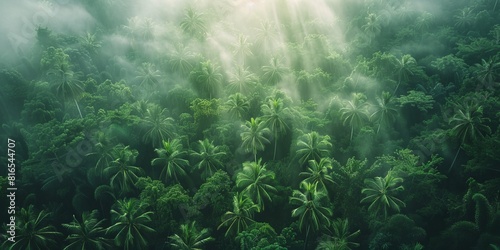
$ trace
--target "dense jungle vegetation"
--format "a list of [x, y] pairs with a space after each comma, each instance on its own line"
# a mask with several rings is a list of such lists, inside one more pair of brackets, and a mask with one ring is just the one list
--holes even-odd
[[463, 249], [500, 250], [500, 5], [497, 0], [314, 0], [192, 0], [188, 1], [74, 0], [2, 2], [3, 19], [12, 18], [0, 25], [3, 34], [0, 67], [1, 166], [7, 165], [7, 139], [16, 140], [16, 243], [7, 240], [7, 169], [2, 167], [0, 174], [2, 249], [292, 249], [402, 249]]

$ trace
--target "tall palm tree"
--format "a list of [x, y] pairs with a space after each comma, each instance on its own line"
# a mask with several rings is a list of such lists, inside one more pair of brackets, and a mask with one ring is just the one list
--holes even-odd
[[381, 29], [380, 21], [380, 17], [377, 15], [373, 13], [370, 13], [365, 19], [366, 23], [361, 27], [372, 36], [380, 33]]
[[319, 162], [322, 157], [328, 156], [332, 146], [330, 142], [330, 138], [328, 135], [322, 136], [315, 131], [302, 135], [299, 139], [297, 143], [298, 148], [296, 152], [296, 156], [299, 157], [299, 163], [302, 165], [310, 160], [315, 160]]
[[160, 147], [163, 141], [167, 140], [174, 137], [175, 133], [174, 132], [173, 119], [166, 116], [167, 111], [166, 109], [162, 109], [159, 105], [153, 104], [146, 110], [147, 112], [144, 121], [146, 131], [143, 137], [143, 142], [151, 142], [153, 147]]
[[306, 182], [301, 182], [301, 189], [304, 191], [294, 190], [290, 199], [290, 204], [298, 206], [292, 210], [292, 217], [299, 217], [299, 227], [302, 231], [306, 227], [306, 238], [304, 246], [306, 250], [309, 232], [311, 228], [316, 231], [320, 230], [321, 228], [329, 226], [331, 222], [329, 217], [332, 216], [332, 210], [328, 208], [324, 205], [324, 198], [327, 197], [326, 193], [316, 189], [317, 185]]
[[57, 232], [55, 227], [51, 225], [47, 225], [46, 221], [51, 214], [43, 210], [37, 213], [32, 204], [27, 209], [22, 207], [18, 214], [17, 219], [15, 243], [14, 243], [8, 247], [11, 242], [7, 240], [1, 245], [3, 249], [21, 250], [30, 249], [53, 249], [56, 245], [56, 239], [63, 235], [59, 232]]
[[308, 160], [309, 166], [306, 172], [302, 172], [298, 175], [306, 177], [302, 182], [306, 182], [317, 185], [318, 189], [327, 193], [328, 193], [327, 185], [332, 185], [335, 183], [333, 179], [331, 174], [329, 173], [332, 169], [332, 161], [328, 158], [323, 158], [318, 162], [315, 160]]
[[262, 104], [261, 109], [264, 115], [262, 117], [264, 123], [274, 134], [274, 139], [275, 143], [274, 147], [273, 160], [275, 160], [277, 146], [278, 136], [285, 133], [289, 127], [285, 121], [285, 117], [288, 111], [288, 108], [284, 108], [283, 101], [279, 98], [270, 98], [267, 104]]
[[227, 108], [228, 112], [232, 118], [243, 119], [247, 113], [250, 107], [250, 105], [246, 97], [244, 96], [240, 93], [229, 95], [228, 100], [225, 104], [226, 108]]
[[161, 76], [160, 71], [156, 69], [156, 67], [153, 63], [147, 62], [143, 62], [137, 71], [137, 74], [136, 79], [140, 82], [139, 86], [147, 85], [150, 86], [158, 85], [159, 81], [158, 80]]
[[242, 125], [243, 132], [240, 134], [242, 141], [242, 145], [243, 149], [247, 152], [252, 152], [254, 156], [254, 162], [257, 162], [256, 157], [258, 151], [262, 151], [266, 147], [263, 145], [271, 142], [266, 138], [270, 133], [270, 131], [260, 119], [251, 118], [251, 121], [246, 121], [245, 125]]
[[209, 60], [200, 63], [200, 67], [199, 70], [193, 71], [191, 73], [192, 78], [198, 86], [199, 90], [203, 92], [208, 94], [209, 99], [212, 99], [212, 97], [216, 92], [219, 86], [222, 81], [223, 76], [220, 72], [220, 67], [214, 63]]
[[219, 229], [223, 226], [228, 226], [225, 235], [227, 237], [233, 231], [236, 235], [245, 230], [250, 224], [254, 222], [253, 217], [254, 212], [259, 212], [259, 207], [255, 204], [252, 201], [245, 193], [236, 193], [233, 198], [233, 210], [225, 213], [222, 217], [222, 222], [217, 229]]
[[84, 47], [89, 53], [90, 54], [96, 54], [98, 49], [101, 48], [101, 42], [97, 41], [96, 36], [95, 34], [92, 34], [88, 32], [87, 31], [86, 35], [81, 38], [81, 43], [83, 48]]
[[116, 152], [115, 159], [104, 170], [104, 174], [110, 177], [110, 187], [115, 190], [120, 190], [121, 194], [126, 193], [132, 190], [139, 177], [144, 174], [143, 169], [133, 165], [135, 162], [138, 155], [138, 151], [134, 149], [130, 149], [128, 145], [125, 147], [120, 147]]
[[201, 250], [204, 244], [209, 243], [207, 242], [211, 241], [215, 239], [211, 237], [210, 238], [208, 229], [204, 228], [201, 231], [197, 229], [195, 220], [191, 223], [183, 224], [180, 227], [180, 234], [176, 234], [169, 236], [170, 244], [173, 249], [180, 250]]
[[108, 139], [109, 139], [104, 132], [98, 132], [96, 138], [97, 136], [96, 142], [93, 146], [93, 152], [86, 154], [87, 157], [95, 156], [97, 159], [95, 166], [95, 169], [99, 176], [102, 176], [103, 171], [115, 158], [116, 153], [119, 148], [125, 147], [121, 144], [116, 145], [112, 145]]
[[98, 220], [98, 211], [94, 209], [91, 213], [87, 212], [82, 213], [82, 219], [80, 222], [73, 214], [73, 221], [66, 224], [61, 224], [71, 232], [65, 240], [71, 242], [63, 250], [79, 249], [83, 250], [88, 249], [94, 249], [99, 250], [104, 249], [108, 249], [111, 247], [108, 239], [104, 238], [105, 230], [102, 226], [105, 220]]
[[249, 92], [250, 88], [251, 85], [257, 83], [258, 79], [256, 75], [250, 72], [248, 67], [238, 66], [237, 66], [233, 72], [229, 74], [229, 90], [233, 92], [238, 92], [243, 94], [247, 94]]
[[55, 77], [56, 87], [56, 94], [64, 101], [73, 100], [76, 106], [80, 116], [80, 118], [83, 118], [77, 99], [81, 96], [84, 91], [79, 82], [76, 75], [72, 70], [67, 58], [68, 57], [65, 53], [65, 59], [62, 61], [57, 63], [55, 67], [47, 72], [48, 75]]
[[154, 233], [154, 229], [148, 226], [151, 221], [150, 215], [153, 213], [151, 211], [143, 212], [144, 205], [139, 200], [131, 198], [133, 199], [125, 199], [117, 201], [115, 208], [111, 210], [113, 224], [106, 231], [107, 234], [115, 234], [114, 241], [116, 246], [122, 247], [127, 250], [132, 249], [143, 249], [147, 248], [148, 243], [146, 239], [146, 235]]
[[243, 162], [243, 170], [237, 174], [236, 180], [236, 184], [238, 188], [243, 188], [243, 192], [246, 192], [253, 202], [258, 205], [260, 209], [264, 210], [264, 199], [272, 201], [269, 192], [276, 192], [277, 190], [269, 183], [273, 180], [275, 176], [274, 172], [266, 169], [266, 164], [262, 165], [261, 163], [261, 159], [257, 162]]
[[262, 78], [264, 83], [273, 85], [274, 84], [278, 83], [283, 77], [288, 70], [285, 66], [283, 66], [279, 59], [275, 57], [272, 57], [268, 65], [262, 67], [262, 71], [263, 73]]
[[404, 207], [405, 203], [399, 199], [392, 195], [395, 193], [404, 189], [400, 184], [404, 180], [401, 178], [393, 176], [390, 170], [384, 178], [380, 177], [376, 177], [373, 179], [366, 179], [365, 182], [366, 188], [363, 188], [361, 192], [367, 196], [361, 200], [360, 203], [370, 203], [368, 210], [377, 213], [382, 209], [384, 213], [384, 218], [387, 218], [388, 212], [389, 207], [399, 213], [400, 207]]
[[475, 65], [476, 72], [475, 72], [477, 79], [483, 83], [484, 84], [488, 84], [488, 87], [492, 87], [495, 81], [499, 76], [500, 78], [500, 62], [497, 57], [492, 57], [494, 58], [491, 58], [487, 61], [483, 59], [481, 59], [481, 64], [477, 63]]
[[198, 140], [198, 151], [191, 151], [191, 155], [199, 161], [196, 165], [197, 168], [203, 171], [202, 174], [202, 179], [206, 179], [211, 176], [219, 169], [223, 167], [223, 162], [222, 164], [221, 159], [226, 153], [221, 151], [220, 146], [214, 146], [212, 142], [207, 139], [202, 140], [204, 141]]
[[202, 39], [206, 36], [207, 30], [206, 25], [205, 27], [205, 22], [203, 19], [203, 14], [201, 13], [197, 13], [194, 9], [190, 8], [188, 8], [185, 14], [183, 19], [180, 24], [181, 29], [188, 34], [198, 38]]
[[451, 118], [449, 122], [454, 125], [450, 130], [451, 134], [458, 138], [460, 142], [457, 152], [451, 165], [448, 171], [449, 173], [453, 167], [460, 150], [464, 143], [476, 141], [479, 138], [483, 138], [487, 134], [491, 132], [490, 128], [486, 125], [482, 124], [489, 120], [482, 117], [483, 111], [483, 107], [476, 104], [472, 103], [463, 105], [457, 109], [456, 114]]
[[243, 64], [245, 57], [253, 55], [252, 51], [251, 50], [252, 43], [247, 40], [249, 40], [247, 36], [239, 34], [237, 41], [232, 45], [234, 49], [233, 49], [232, 53], [236, 58], [240, 59], [239, 62]]
[[192, 70], [193, 66], [193, 61], [195, 57], [194, 53], [190, 51], [187, 47], [181, 44], [177, 45], [175, 50], [170, 56], [168, 63], [173, 71], [177, 71], [181, 73], [182, 75], [186, 75]]
[[344, 107], [340, 110], [342, 113], [341, 119], [343, 120], [344, 126], [347, 122], [351, 128], [350, 141], [352, 141], [353, 133], [355, 127], [360, 128], [367, 119], [368, 121], [368, 116], [366, 112], [367, 103], [362, 100], [359, 96], [355, 96], [353, 100], [346, 103]]
[[360, 246], [360, 244], [352, 241], [360, 234], [360, 229], [353, 233], [350, 233], [348, 219], [341, 219], [339, 218], [332, 222], [330, 228], [328, 228], [329, 233], [326, 241], [321, 241], [316, 249], [317, 250], [326, 250], [330, 249], [341, 250], [351, 250], [352, 248], [356, 248]]
[[155, 149], [159, 157], [154, 159], [150, 162], [154, 166], [158, 166], [162, 167], [160, 178], [166, 182], [172, 178], [175, 182], [179, 182], [179, 177], [187, 175], [184, 167], [188, 166], [189, 162], [184, 158], [187, 151], [183, 151], [181, 141], [178, 139], [174, 139], [170, 141], [163, 141], [163, 148]]
[[377, 135], [379, 132], [380, 128], [382, 124], [387, 124], [391, 122], [395, 119], [398, 114], [397, 110], [392, 106], [390, 102], [392, 97], [390, 93], [383, 91], [381, 97], [377, 97], [377, 106], [375, 106], [375, 111], [370, 115], [370, 119], [371, 119], [378, 122]]
[[393, 95], [395, 95], [398, 89], [398, 88], [402, 81], [408, 81], [409, 76], [414, 74], [417, 67], [417, 63], [415, 59], [410, 55], [406, 54], [401, 57], [401, 59], [396, 59], [396, 67], [398, 79], [397, 85], [393, 93]]

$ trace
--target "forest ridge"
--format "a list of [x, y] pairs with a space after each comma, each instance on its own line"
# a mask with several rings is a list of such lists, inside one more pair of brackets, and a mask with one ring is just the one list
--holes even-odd
[[[143, 1], [121, 0], [34, 0], [0, 4], [1, 30], [0, 90], [0, 153], [15, 147], [16, 179], [15, 242], [8, 241], [8, 199], [1, 199], [1, 249], [240, 249], [244, 250], [355, 249], [383, 250], [457, 249], [500, 250], [500, 92], [500, 6], [497, 0], [352, 0], [235, 0]], [[7, 167], [0, 170], [0, 194], [8, 198]], [[5, 152], [0, 157], [2, 164], [15, 160]]]

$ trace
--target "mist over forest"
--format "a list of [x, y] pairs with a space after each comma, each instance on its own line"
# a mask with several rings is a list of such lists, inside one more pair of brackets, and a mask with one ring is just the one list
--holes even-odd
[[383, 250], [460, 249], [500, 250], [500, 5], [497, 0], [177, 0], [23, 0], [0, 2], [0, 165], [0, 195], [0, 199], [1, 249], [240, 249], [244, 250], [355, 249]]

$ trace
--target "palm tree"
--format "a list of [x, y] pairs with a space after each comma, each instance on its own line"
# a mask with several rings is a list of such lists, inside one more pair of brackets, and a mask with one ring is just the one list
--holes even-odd
[[228, 100], [225, 104], [226, 107], [228, 112], [232, 118], [234, 118], [243, 119], [248, 111], [250, 107], [250, 105], [246, 97], [239, 93], [235, 93], [237, 94], [229, 95]]
[[198, 140], [198, 151], [192, 151], [192, 156], [197, 159], [198, 159], [198, 163], [196, 165], [197, 168], [202, 170], [202, 179], [206, 179], [211, 176], [219, 169], [223, 167], [223, 162], [222, 164], [221, 159], [226, 153], [221, 151], [220, 146], [214, 146], [212, 142], [207, 139], [202, 140], [204, 141]]
[[115, 190], [120, 190], [120, 192], [125, 193], [131, 191], [139, 177], [144, 173], [143, 169], [133, 165], [135, 162], [138, 155], [138, 151], [134, 149], [130, 149], [128, 145], [125, 147], [119, 147], [116, 152], [115, 159], [104, 170], [104, 174], [111, 177], [110, 180], [110, 187]]
[[366, 17], [365, 18], [366, 24], [365, 24], [361, 27], [372, 36], [377, 34], [380, 33], [381, 29], [381, 27], [379, 19], [380, 17], [373, 13], [371, 13]]
[[159, 166], [163, 168], [160, 174], [160, 178], [167, 182], [167, 180], [174, 179], [175, 182], [179, 182], [179, 177], [187, 175], [184, 167], [188, 166], [189, 164], [188, 160], [184, 159], [186, 152], [182, 150], [182, 145], [180, 139], [176, 139], [169, 141], [163, 141], [163, 148], [155, 149], [159, 157], [154, 159], [150, 162], [154, 166]]
[[17, 219], [15, 243], [14, 243], [8, 247], [11, 242], [7, 240], [1, 245], [3, 249], [21, 250], [30, 249], [50, 249], [56, 247], [56, 239], [63, 235], [59, 232], [57, 232], [55, 227], [51, 225], [46, 225], [46, 220], [52, 214], [43, 210], [39, 212], [35, 212], [34, 206], [30, 205], [27, 209], [22, 207], [18, 214]]
[[496, 79], [500, 76], [500, 62], [497, 57], [492, 57], [494, 58], [491, 58], [487, 61], [483, 59], [481, 59], [481, 64], [477, 63], [475, 65], [476, 72], [475, 72], [477, 79], [482, 82], [480, 83], [487, 84], [491, 88]]
[[137, 74], [136, 79], [140, 81], [140, 82], [139, 86], [143, 86], [145, 84], [149, 86], [153, 86], [158, 84], [159, 83], [158, 78], [162, 77], [161, 76], [160, 71], [156, 69], [156, 67], [153, 63], [145, 62], [143, 63], [142, 63], [140, 68], [137, 70]]
[[262, 151], [266, 147], [263, 145], [271, 142], [265, 137], [271, 133], [269, 129], [265, 127], [265, 124], [258, 119], [251, 118], [251, 120], [246, 122], [245, 125], [241, 125], [243, 131], [240, 135], [242, 140], [242, 145], [243, 149], [247, 152], [252, 152], [254, 156], [254, 162], [257, 162], [256, 157], [258, 151]]
[[258, 80], [256, 75], [250, 72], [248, 67], [244, 68], [243, 66], [237, 66], [234, 71], [235, 72], [230, 73], [229, 78], [229, 90], [233, 92], [237, 92], [245, 94], [249, 92], [249, 87], [251, 84], [255, 84]]
[[242, 63], [245, 57], [253, 55], [252, 51], [251, 50], [252, 43], [248, 42], [248, 37], [240, 34], [238, 37], [237, 41], [232, 45], [234, 49], [233, 50], [233, 54], [236, 58], [240, 59], [240, 63]]
[[395, 95], [401, 82], [404, 81], [408, 81], [409, 76], [414, 74], [417, 66], [416, 60], [410, 55], [406, 54], [401, 57], [401, 59], [396, 59], [396, 67], [397, 71], [398, 79], [397, 85], [393, 93], [393, 95]]
[[378, 122], [377, 135], [379, 132], [380, 128], [383, 123], [387, 124], [393, 121], [398, 114], [397, 110], [390, 105], [391, 97], [392, 97], [390, 93], [383, 91], [381, 97], [377, 97], [377, 102], [379, 104], [375, 107], [375, 111], [370, 115], [370, 119], [371, 119]]
[[197, 13], [194, 9], [190, 8], [188, 8], [185, 13], [184, 18], [180, 24], [181, 29], [188, 34], [189, 34], [200, 39], [202, 39], [206, 36], [207, 30], [203, 18], [202, 19], [203, 14], [201, 13]]
[[170, 66], [173, 71], [179, 71], [182, 75], [186, 75], [187, 74], [192, 70], [193, 66], [193, 61], [195, 57], [194, 53], [191, 52], [188, 48], [181, 44], [180, 44], [176, 46], [176, 50], [170, 55], [170, 60], [169, 58], [168, 62]]
[[89, 53], [90, 54], [96, 54], [98, 49], [101, 48], [101, 43], [97, 41], [95, 34], [90, 34], [92, 33], [87, 32], [85, 36], [81, 38], [81, 43], [83, 48], [84, 47]]
[[289, 109], [283, 107], [283, 101], [279, 98], [270, 98], [267, 104], [262, 104], [261, 109], [264, 115], [262, 117], [264, 123], [274, 134], [275, 145], [274, 146], [273, 160], [275, 160], [277, 145], [278, 135], [284, 134], [289, 128], [285, 120], [285, 116]]
[[288, 70], [287, 68], [283, 66], [278, 58], [274, 57], [270, 59], [270, 61], [269, 65], [263, 66], [262, 69], [263, 73], [262, 78], [264, 83], [273, 85], [274, 84], [278, 83], [282, 79], [284, 75]]
[[330, 138], [328, 135], [322, 136], [315, 131], [302, 135], [297, 143], [298, 148], [296, 152], [297, 157], [299, 157], [299, 162], [302, 166], [306, 162], [310, 160], [314, 160], [319, 161], [323, 157], [328, 156], [332, 145], [330, 142]]
[[308, 160], [309, 166], [306, 172], [302, 172], [298, 175], [306, 177], [302, 182], [306, 182], [317, 185], [320, 191], [324, 191], [328, 194], [327, 185], [332, 185], [335, 183], [330, 173], [329, 173], [332, 169], [332, 161], [328, 158], [323, 158], [318, 162], [315, 160]]
[[472, 25], [476, 20], [476, 16], [473, 12], [473, 9], [469, 7], [465, 7], [460, 10], [459, 10], [458, 14], [454, 15], [453, 17], [457, 20], [455, 24], [458, 28], [463, 28]]
[[71, 67], [68, 61], [68, 55], [64, 54], [65, 57], [62, 62], [57, 63], [56, 67], [46, 72], [50, 76], [54, 76], [56, 79], [56, 94], [64, 101], [72, 100], [74, 101], [80, 116], [80, 118], [83, 118], [80, 108], [78, 104], [77, 99], [81, 96], [84, 91], [82, 87], [79, 85], [79, 81], [76, 79], [77, 77], [73, 71], [72, 72]]
[[238, 188], [243, 188], [243, 192], [246, 192], [251, 199], [255, 203], [264, 211], [264, 199], [272, 201], [269, 192], [277, 192], [276, 188], [269, 184], [274, 178], [275, 176], [274, 172], [266, 169], [266, 164], [262, 165], [261, 163], [261, 159], [257, 162], [247, 162], [243, 163], [243, 170], [237, 174], [236, 180], [236, 184]]
[[203, 93], [208, 93], [210, 99], [212, 99], [213, 94], [215, 94], [217, 89], [222, 81], [222, 75], [220, 72], [220, 67], [209, 60], [200, 63], [200, 69], [195, 71], [191, 71], [191, 77], [195, 82], [198, 86], [199, 90]]
[[214, 240], [214, 238], [210, 237], [208, 229], [204, 228], [200, 231], [196, 228], [196, 222], [194, 221], [189, 224], [183, 224], [179, 227], [181, 232], [180, 235], [176, 234], [168, 237], [171, 241], [170, 244], [173, 249], [184, 250], [201, 250], [203, 245], [210, 241]]
[[108, 139], [109, 139], [104, 132], [98, 132], [97, 136], [97, 142], [93, 146], [93, 152], [87, 154], [86, 157], [92, 156], [96, 156], [97, 160], [95, 165], [95, 169], [100, 176], [102, 176], [103, 171], [115, 158], [115, 153], [119, 148], [123, 148], [124, 146], [120, 144], [116, 145], [112, 145]]
[[370, 204], [367, 210], [377, 213], [382, 209], [384, 213], [384, 218], [387, 218], [388, 208], [390, 208], [398, 212], [400, 211], [400, 207], [404, 207], [405, 203], [392, 195], [396, 192], [405, 189], [400, 184], [404, 180], [398, 177], [394, 177], [390, 170], [384, 178], [380, 177], [376, 177], [373, 179], [366, 179], [364, 182], [367, 187], [362, 189], [362, 193], [367, 196], [361, 200], [360, 203], [369, 202]]
[[326, 250], [330, 249], [343, 250], [351, 250], [352, 248], [356, 248], [360, 246], [360, 244], [352, 241], [360, 234], [360, 230], [355, 231], [357, 232], [351, 233], [349, 231], [349, 226], [348, 219], [337, 219], [331, 223], [331, 227], [327, 230], [331, 232], [328, 236], [326, 241], [321, 241], [316, 249], [317, 250]]
[[144, 122], [146, 128], [146, 132], [143, 137], [143, 142], [151, 142], [153, 147], [157, 147], [161, 146], [163, 141], [174, 137], [174, 127], [172, 124], [174, 120], [170, 117], [166, 117], [167, 109], [162, 109], [159, 105], [153, 104], [147, 110]]
[[311, 228], [316, 231], [322, 228], [330, 225], [330, 216], [332, 216], [332, 210], [324, 206], [323, 199], [327, 196], [325, 192], [319, 191], [316, 189], [317, 185], [306, 182], [301, 182], [301, 187], [304, 191], [294, 190], [290, 199], [290, 204], [298, 206], [292, 210], [292, 217], [299, 217], [299, 228], [302, 230], [307, 227], [304, 249], [306, 249], [309, 232]]
[[481, 117], [483, 113], [483, 107], [476, 104], [471, 103], [471, 104], [460, 105], [456, 113], [450, 120], [450, 124], [454, 124], [454, 127], [450, 129], [451, 134], [459, 138], [460, 142], [459, 147], [452, 163], [448, 171], [449, 173], [453, 167], [461, 148], [464, 143], [469, 142], [474, 142], [479, 138], [483, 138], [487, 134], [491, 132], [490, 128], [482, 123], [489, 120], [486, 118]]
[[94, 210], [91, 212], [84, 212], [82, 215], [82, 220], [79, 222], [73, 214], [73, 222], [66, 224], [61, 224], [66, 228], [72, 233], [65, 239], [71, 243], [64, 248], [64, 250], [79, 249], [83, 250], [86, 249], [94, 249], [99, 250], [104, 249], [108, 249], [111, 247], [108, 242], [109, 240], [103, 237], [105, 230], [102, 226], [105, 220], [98, 220], [98, 210]]
[[111, 210], [113, 224], [106, 231], [107, 235], [111, 233], [116, 234], [114, 238], [115, 245], [127, 250], [130, 249], [143, 249], [147, 248], [148, 243], [145, 237], [148, 234], [154, 233], [156, 231], [147, 225], [151, 222], [150, 216], [152, 213], [151, 211], [143, 212], [143, 205], [139, 200], [131, 198], [133, 199], [125, 199], [117, 201], [116, 208]]
[[367, 105], [360, 96], [356, 95], [352, 101], [348, 101], [345, 105], [340, 111], [342, 112], [342, 118], [344, 125], [348, 122], [350, 127], [351, 125], [350, 141], [352, 141], [353, 133], [355, 127], [357, 128], [361, 127], [364, 122], [368, 119], [368, 115], [366, 113], [366, 109]]
[[219, 229], [223, 226], [228, 226], [225, 234], [226, 238], [230, 232], [234, 232], [236, 235], [245, 230], [251, 223], [256, 222], [252, 219], [254, 212], [259, 212], [259, 207], [255, 204], [252, 201], [245, 193], [236, 193], [233, 198], [233, 211], [229, 211], [225, 213], [222, 217], [222, 222], [217, 229]]

